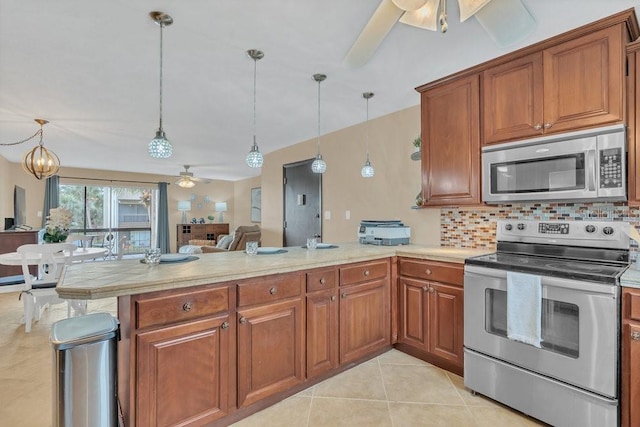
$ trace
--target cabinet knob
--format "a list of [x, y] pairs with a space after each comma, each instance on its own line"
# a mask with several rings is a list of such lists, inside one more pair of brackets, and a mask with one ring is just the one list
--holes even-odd
[[552, 123], [545, 123], [544, 126], [545, 129], [548, 129], [552, 127]]
[[319, 281], [321, 285], [325, 285], [326, 283], [326, 281], [324, 277], [319, 280]]
[[640, 332], [636, 331], [632, 331], [634, 332], [631, 332], [631, 340], [636, 341], [640, 341]]
[[229, 322], [226, 321], [221, 325], [221, 329], [228, 329], [230, 325]]
[[542, 125], [540, 124], [536, 124], [532, 127], [536, 130], [538, 130], [542, 129]]
[[368, 269], [366, 269], [363, 271], [363, 275], [365, 276], [369, 276], [370, 273]]
[[275, 295], [277, 292], [277, 288], [275, 287], [273, 287], [269, 289], [269, 292], [271, 295]]
[[344, 299], [348, 298], [347, 297], [347, 293], [345, 292], [346, 293], [342, 293], [341, 297]]
[[427, 268], [425, 271], [425, 272], [427, 275], [431, 275], [432, 273], [432, 271], [431, 270]]
[[192, 303], [188, 302], [185, 302], [182, 307], [183, 311], [187, 312], [191, 311], [192, 307]]
[[436, 290], [432, 287], [429, 287], [429, 293], [433, 294], [435, 291]]
[[239, 320], [239, 321], [241, 324], [245, 324], [247, 321], [246, 317], [242, 316]]
[[331, 301], [335, 301], [336, 300], [336, 296], [334, 295], [332, 296], [331, 297]]
[[425, 285], [424, 287], [423, 285], [423, 291], [425, 291], [425, 292], [429, 290], [429, 287]]

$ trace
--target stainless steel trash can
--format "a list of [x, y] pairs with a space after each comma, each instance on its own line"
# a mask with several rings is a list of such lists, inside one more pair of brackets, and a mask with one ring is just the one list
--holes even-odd
[[117, 341], [119, 337], [119, 321], [108, 313], [96, 313], [88, 315], [64, 319], [54, 323], [51, 329], [50, 340], [53, 351], [53, 427], [116, 427], [118, 423], [117, 382]]

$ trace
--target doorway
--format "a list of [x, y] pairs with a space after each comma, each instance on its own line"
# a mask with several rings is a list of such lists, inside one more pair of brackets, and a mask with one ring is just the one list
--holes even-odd
[[315, 236], [321, 237], [322, 231], [321, 211], [322, 175], [311, 172], [311, 166], [313, 159], [284, 165], [283, 169], [284, 215], [283, 246], [301, 246], [306, 244], [306, 238]]

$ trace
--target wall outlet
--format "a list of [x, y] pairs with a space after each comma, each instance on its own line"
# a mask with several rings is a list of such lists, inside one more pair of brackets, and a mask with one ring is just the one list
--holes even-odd
[[37, 211], [37, 216], [38, 218], [42, 218], [43, 212], [41, 211]]
[[350, 210], [346, 210], [345, 213], [345, 218], [346, 220], [350, 220], [351, 216], [351, 214]]
[[328, 211], [328, 210], [324, 212], [324, 219], [326, 220], [330, 220], [331, 218], [331, 211]]

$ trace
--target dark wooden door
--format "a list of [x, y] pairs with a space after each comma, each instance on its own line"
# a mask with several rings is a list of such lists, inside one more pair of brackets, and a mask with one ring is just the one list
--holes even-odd
[[322, 175], [313, 173], [311, 169], [312, 159], [301, 162], [285, 165], [283, 169], [284, 183], [284, 221], [283, 246], [290, 246], [305, 245], [308, 237], [316, 236], [321, 237], [322, 229], [321, 211]]
[[137, 349], [136, 426], [197, 426], [206, 424], [226, 415], [229, 407], [229, 367], [230, 335], [235, 332], [230, 325], [228, 314], [212, 318], [138, 334], [137, 339]]
[[429, 352], [437, 356], [450, 361], [461, 367], [463, 366], [463, 306], [464, 292], [462, 288], [438, 283], [429, 283], [429, 287], [428, 291], [429, 295], [428, 319], [429, 337]]
[[378, 349], [390, 344], [389, 292], [389, 279], [384, 279], [340, 288], [340, 364], [350, 362], [366, 355]]
[[337, 367], [339, 358], [338, 349], [339, 345], [338, 338], [338, 315], [339, 305], [337, 297], [339, 291], [336, 288], [314, 292], [307, 294], [306, 323], [306, 374], [308, 379], [333, 369]]
[[557, 132], [609, 123], [621, 122], [623, 117], [623, 92], [624, 66], [625, 62], [622, 38], [622, 24], [594, 32], [579, 38], [547, 49], [543, 52], [544, 76], [544, 126], [547, 132]]
[[422, 180], [425, 205], [476, 204], [480, 203], [480, 176], [479, 75], [473, 75], [426, 91], [421, 94], [422, 133]]
[[424, 351], [428, 351], [428, 332], [427, 328], [428, 298], [428, 282], [400, 277], [400, 302], [399, 313], [400, 317], [399, 338], [399, 342], [409, 345]]
[[238, 406], [243, 407], [274, 394], [288, 389], [304, 380], [303, 366], [304, 356], [303, 337], [304, 339], [303, 325], [302, 300], [298, 298], [245, 309], [239, 309], [237, 314], [238, 318], [237, 352], [238, 364]]

